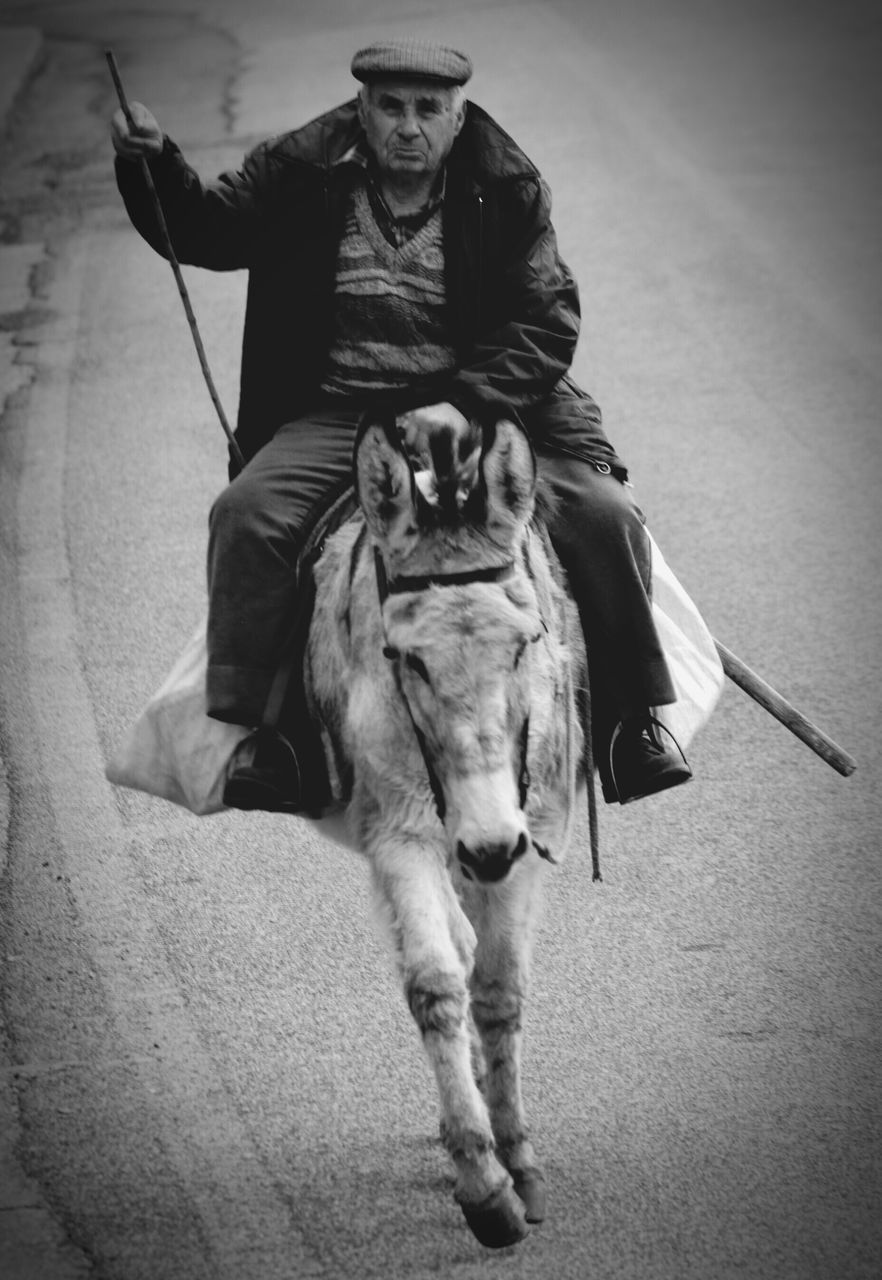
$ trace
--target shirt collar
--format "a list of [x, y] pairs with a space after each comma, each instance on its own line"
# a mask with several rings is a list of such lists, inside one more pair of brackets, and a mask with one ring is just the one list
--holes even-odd
[[[386, 206], [382, 193], [377, 171], [377, 165], [363, 137], [356, 140], [354, 144], [334, 162], [333, 167], [345, 164], [353, 164], [364, 170], [367, 178], [380, 201]], [[422, 212], [431, 213], [442, 203], [446, 194], [447, 168], [445, 163], [437, 176], [428, 201]], [[395, 220], [393, 216], [389, 211], [389, 218]]]

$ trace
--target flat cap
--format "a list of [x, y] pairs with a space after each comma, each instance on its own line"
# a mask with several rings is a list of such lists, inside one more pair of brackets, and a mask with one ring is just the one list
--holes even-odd
[[472, 75], [473, 67], [467, 55], [446, 46], [414, 40], [398, 40], [372, 44], [358, 51], [353, 58], [351, 68], [353, 76], [362, 82], [384, 78], [416, 78], [433, 80], [451, 85], [464, 85]]

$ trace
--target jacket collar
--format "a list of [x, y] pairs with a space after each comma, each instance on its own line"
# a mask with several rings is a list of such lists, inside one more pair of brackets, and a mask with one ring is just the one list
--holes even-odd
[[[464, 125], [453, 146], [445, 168], [455, 177], [457, 187], [479, 191], [501, 180], [538, 175], [537, 169], [507, 133], [477, 104], [469, 102]], [[317, 118], [301, 128], [279, 136], [270, 145], [271, 152], [281, 161], [305, 164], [330, 173], [352, 165], [365, 165], [367, 151], [363, 129], [358, 119], [356, 99], [352, 99]]]

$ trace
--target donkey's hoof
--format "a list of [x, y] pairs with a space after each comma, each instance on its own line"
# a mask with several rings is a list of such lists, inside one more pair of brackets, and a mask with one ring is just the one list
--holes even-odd
[[481, 1244], [489, 1248], [502, 1248], [520, 1242], [529, 1232], [524, 1206], [508, 1185], [504, 1185], [478, 1205], [461, 1204], [461, 1209], [472, 1232]]
[[538, 1224], [544, 1220], [546, 1212], [546, 1184], [544, 1175], [541, 1169], [535, 1166], [510, 1170], [514, 1185], [514, 1190], [524, 1205], [526, 1221], [531, 1224]]

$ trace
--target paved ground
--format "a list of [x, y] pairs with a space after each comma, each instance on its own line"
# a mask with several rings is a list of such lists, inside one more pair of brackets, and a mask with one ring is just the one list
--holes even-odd
[[[9, 1057], [5, 1026], [0, 1028], [0, 1251], [0, 1272], [9, 1280], [62, 1280], [90, 1274], [92, 1268], [53, 1215], [36, 1180], [25, 1175], [16, 1150], [19, 1137], [19, 1117], [13, 1083], [15, 1069]], [[42, 32], [35, 27], [3, 27], [0, 42], [0, 130], [13, 129], [16, 111], [31, 79], [39, 74], [43, 48]], [[42, 254], [38, 246], [28, 246], [17, 252], [7, 247], [3, 255], [0, 283], [0, 311], [5, 315], [23, 311], [30, 301], [29, 273]], [[5, 334], [0, 340], [0, 379], [4, 402], [28, 381], [14, 362], [15, 349]], [[0, 754], [0, 868], [5, 868], [9, 837], [9, 796], [4, 762]]]
[[[290, 0], [182, 6], [145, 0], [136, 12], [108, 3], [11, 6], [45, 33], [42, 70], [13, 110], [2, 201], [0, 368], [5, 403], [0, 436], [0, 685], [6, 866], [0, 890], [3, 1012], [10, 1042], [0, 1121], [16, 1140], [0, 1157], [0, 1271], [14, 1277], [380, 1276], [647, 1277], [856, 1278], [878, 1275], [880, 894], [879, 743], [880, 227], [877, 21], [871, 6], [742, 2], [475, 4], [457, 11], [409, 2], [409, 25], [466, 43], [478, 64], [474, 96], [506, 121], [552, 180], [560, 241], [583, 286], [584, 336], [576, 371], [604, 405], [611, 436], [630, 460], [656, 535], [718, 634], [854, 752], [861, 769], [846, 783], [733, 690], [695, 749], [696, 781], [685, 792], [603, 817], [606, 885], [593, 889], [581, 850], [551, 881], [529, 1027], [527, 1096], [553, 1188], [551, 1220], [518, 1251], [491, 1259], [464, 1234], [434, 1139], [434, 1093], [383, 952], [367, 921], [363, 868], [288, 824], [230, 816], [205, 824], [104, 786], [102, 759], [179, 648], [201, 608], [204, 511], [223, 478], [222, 450], [169, 275], [127, 228], [110, 183], [103, 127], [111, 104], [99, 50], [117, 47], [132, 96], [146, 99], [207, 173], [236, 160], [249, 141], [345, 96], [350, 49], [400, 21], [391, 2], [369, 24], [359, 4], [301, 5], [292, 29]], [[190, 285], [226, 404], [234, 403], [241, 280], [195, 276]], [[34, 36], [0, 41], [4, 61], [33, 66]]]

